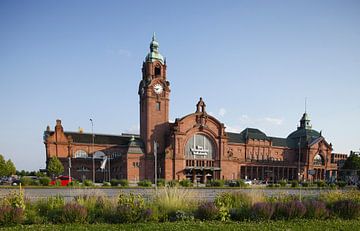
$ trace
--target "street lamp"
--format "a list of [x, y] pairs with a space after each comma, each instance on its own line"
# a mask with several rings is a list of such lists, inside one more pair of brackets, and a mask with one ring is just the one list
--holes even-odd
[[93, 181], [95, 184], [95, 168], [94, 153], [94, 138], [93, 125], [93, 121], [90, 117], [90, 120], [92, 128], [92, 163], [93, 175], [92, 173], [93, 177]]

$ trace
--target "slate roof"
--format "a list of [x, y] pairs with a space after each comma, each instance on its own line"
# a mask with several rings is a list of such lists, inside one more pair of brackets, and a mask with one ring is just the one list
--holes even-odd
[[[94, 144], [103, 144], [124, 145], [128, 145], [133, 135], [135, 139], [140, 140], [140, 139], [139, 135], [129, 134], [116, 135], [98, 134], [94, 134]], [[66, 137], [71, 136], [73, 140], [74, 143], [77, 143], [92, 144], [92, 134], [90, 133], [69, 132], [68, 132], [64, 132], [64, 133]], [[55, 131], [47, 131], [46, 130], [45, 135], [53, 135]]]
[[247, 139], [252, 139], [263, 140], [272, 141], [272, 145], [274, 146], [287, 147], [287, 145], [286, 138], [272, 137], [266, 135], [265, 133], [258, 129], [254, 128], [247, 128], [245, 129], [239, 133], [227, 132], [229, 142], [232, 143], [238, 143], [245, 144]]

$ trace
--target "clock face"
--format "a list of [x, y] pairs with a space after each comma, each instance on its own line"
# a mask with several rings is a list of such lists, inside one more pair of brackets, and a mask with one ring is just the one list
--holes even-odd
[[163, 90], [163, 88], [161, 84], [155, 84], [153, 88], [155, 93], [157, 94], [161, 94]]

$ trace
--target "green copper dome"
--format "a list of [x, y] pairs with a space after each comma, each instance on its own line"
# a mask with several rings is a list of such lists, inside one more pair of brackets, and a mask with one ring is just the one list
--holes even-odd
[[298, 148], [299, 146], [299, 142], [301, 142], [301, 147], [305, 147], [306, 143], [310, 143], [314, 140], [320, 137], [322, 135], [317, 131], [312, 129], [312, 126], [310, 125], [310, 121], [309, 117], [307, 113], [304, 113], [300, 121], [300, 125], [297, 129], [297, 130], [293, 132], [287, 137], [286, 142], [288, 147], [293, 148]]
[[163, 56], [159, 53], [158, 48], [159, 48], [159, 44], [156, 39], [155, 37], [155, 33], [154, 32], [151, 43], [150, 44], [150, 51], [147, 55], [145, 59], [146, 62], [150, 62], [159, 61], [163, 64], [164, 64], [164, 60]]

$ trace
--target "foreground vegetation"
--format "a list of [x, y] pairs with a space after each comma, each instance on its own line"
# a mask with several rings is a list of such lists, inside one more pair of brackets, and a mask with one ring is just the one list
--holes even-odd
[[252, 221], [246, 222], [199, 222], [201, 221], [193, 222], [180, 222], [172, 223], [168, 222], [160, 223], [148, 223], [126, 224], [119, 224], [115, 225], [111, 224], [76, 224], [54, 225], [40, 225], [14, 226], [1, 229], [0, 230], [11, 230], [15, 231], [20, 230], [84, 230], [164, 230], [168, 231], [183, 230], [191, 231], [194, 230], [251, 230], [255, 231], [258, 230], [262, 231], [279, 230], [301, 231], [306, 230], [318, 231], [329, 230], [357, 230], [360, 225], [360, 220], [309, 220], [299, 219], [301, 220], [283, 221], [276, 221], [256, 222]]
[[[201, 225], [201, 221], [212, 222], [216, 221], [225, 222], [246, 222], [287, 221], [279, 224], [289, 224], [298, 219], [302, 219], [307, 222], [314, 220], [322, 220], [326, 222], [334, 221], [350, 220], [358, 223], [360, 216], [360, 192], [356, 190], [350, 191], [333, 191], [325, 192], [317, 196], [301, 198], [294, 195], [284, 194], [273, 196], [265, 196], [260, 193], [242, 192], [227, 192], [217, 195], [214, 201], [208, 201], [190, 198], [196, 198], [192, 191], [182, 188], [165, 188], [160, 190], [151, 198], [146, 200], [141, 195], [127, 194], [122, 193], [117, 197], [109, 198], [103, 195], [79, 196], [71, 201], [66, 201], [62, 196], [52, 197], [31, 202], [24, 197], [24, 192], [20, 188], [19, 192], [14, 192], [5, 197], [0, 199], [0, 226], [23, 225], [30, 225], [39, 224], [43, 225], [52, 224], [98, 224], [149, 223], [149, 227], [151, 223], [178, 222], [188, 222], [192, 225]], [[221, 226], [221, 223], [214, 223]]]

